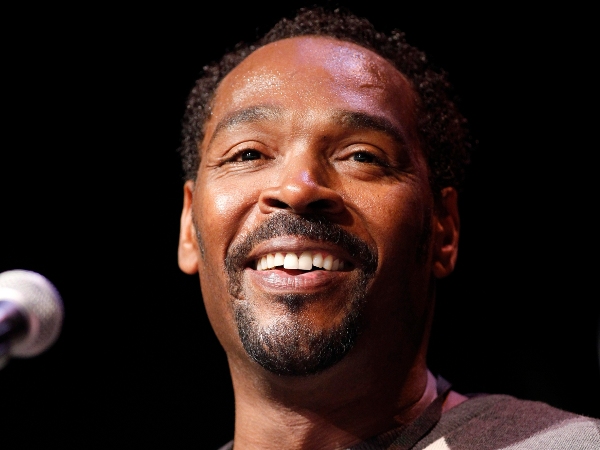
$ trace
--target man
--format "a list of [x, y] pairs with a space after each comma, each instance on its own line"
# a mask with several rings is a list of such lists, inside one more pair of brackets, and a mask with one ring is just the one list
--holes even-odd
[[386, 36], [375, 31], [367, 21], [348, 14], [317, 9], [302, 10], [293, 20], [282, 20], [255, 45], [239, 47], [216, 64], [208, 66], [190, 95], [184, 123], [182, 155], [186, 177], [179, 249], [179, 266], [184, 272], [199, 275], [204, 302], [212, 326], [227, 355], [235, 394], [235, 433], [223, 449], [540, 448], [590, 448], [600, 445], [600, 423], [537, 403], [502, 396], [467, 397], [450, 389], [448, 382], [427, 370], [426, 356], [435, 300], [435, 282], [454, 270], [460, 232], [457, 197], [472, 147], [465, 120], [455, 108], [445, 76], [429, 67], [423, 53], [408, 45], [400, 32]]

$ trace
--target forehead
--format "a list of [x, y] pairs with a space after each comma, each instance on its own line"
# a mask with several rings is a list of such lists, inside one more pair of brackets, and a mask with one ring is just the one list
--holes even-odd
[[280, 40], [260, 48], [251, 54], [226, 76], [218, 87], [212, 106], [211, 117], [206, 125], [206, 139], [214, 133], [216, 125], [227, 116], [250, 107], [267, 106], [308, 118], [334, 111], [348, 111], [380, 116], [404, 132], [409, 139], [415, 132], [415, 95], [408, 80], [392, 64], [372, 51], [354, 44], [326, 37], [306, 36]]

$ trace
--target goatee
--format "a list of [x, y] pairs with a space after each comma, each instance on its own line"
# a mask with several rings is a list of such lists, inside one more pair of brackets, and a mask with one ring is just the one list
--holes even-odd
[[[363, 241], [322, 216], [300, 216], [285, 212], [272, 215], [256, 229], [241, 238], [230, 247], [225, 262], [226, 271], [229, 278], [229, 292], [233, 300], [234, 315], [241, 341], [248, 355], [264, 368], [276, 374], [292, 376], [304, 376], [319, 373], [337, 363], [352, 349], [363, 326], [363, 312], [368, 282], [373, 276], [377, 267], [377, 253]], [[304, 321], [298, 319], [305, 305], [318, 298], [322, 301], [326, 301], [323, 296], [341, 294], [337, 291], [315, 294], [286, 294], [270, 297], [285, 308], [285, 315], [266, 326], [259, 325], [253, 303], [245, 298], [242, 276], [247, 255], [259, 242], [281, 236], [301, 236], [315, 242], [327, 242], [343, 248], [346, 252], [362, 264], [352, 272], [351, 283], [344, 288], [347, 297], [341, 300], [344, 306], [344, 318], [326, 329], [311, 327]]]

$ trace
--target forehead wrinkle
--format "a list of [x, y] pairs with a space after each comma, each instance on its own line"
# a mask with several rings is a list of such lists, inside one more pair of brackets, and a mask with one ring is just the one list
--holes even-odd
[[367, 130], [381, 131], [389, 135], [398, 142], [402, 144], [406, 144], [406, 138], [402, 129], [401, 129], [394, 124], [387, 118], [358, 111], [337, 110], [333, 115], [334, 121], [347, 128], [353, 128]]
[[209, 144], [222, 132], [233, 128], [242, 124], [254, 123], [263, 121], [276, 120], [282, 117], [282, 111], [280, 107], [269, 105], [259, 105], [245, 108], [229, 113], [218, 122], [210, 140]]

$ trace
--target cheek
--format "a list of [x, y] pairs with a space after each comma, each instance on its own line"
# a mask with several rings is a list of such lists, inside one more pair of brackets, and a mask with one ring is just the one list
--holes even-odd
[[202, 296], [207, 314], [217, 338], [225, 348], [231, 348], [240, 345], [237, 341], [237, 330], [234, 324], [233, 313], [227, 287], [228, 280], [225, 274], [224, 264], [226, 253], [230, 244], [235, 237], [252, 207], [252, 202], [247, 195], [241, 195], [242, 189], [220, 189], [213, 185], [206, 184], [195, 196], [196, 217], [200, 238], [204, 246], [204, 254], [200, 263], [199, 271]]
[[380, 250], [386, 253], [387, 248], [395, 248], [398, 253], [397, 245], [410, 246], [414, 243], [414, 238], [421, 235], [426, 226], [426, 220], [428, 207], [427, 192], [405, 182], [397, 185], [378, 188], [371, 187], [367, 190], [360, 190], [355, 192], [352, 198], [356, 210], [361, 217]]
[[195, 198], [196, 224], [207, 255], [218, 255], [222, 261], [230, 243], [243, 227], [258, 198], [258, 194], [247, 188], [239, 185], [225, 188], [208, 184], [199, 189]]
[[377, 249], [379, 262], [379, 272], [384, 285], [378, 285], [377, 289], [390, 290], [395, 293], [404, 291], [414, 283], [418, 284], [422, 276], [427, 273], [426, 263], [428, 259], [429, 247], [429, 237], [431, 233], [429, 214], [432, 202], [428, 190], [409, 183], [403, 183], [395, 185], [373, 189], [371, 195], [361, 195], [362, 202], [356, 207], [361, 215], [368, 237]]
[[236, 197], [231, 195], [231, 193], [224, 192], [226, 193], [219, 193], [213, 197], [215, 213], [216, 216], [226, 218], [231, 212], [231, 208], [237, 206], [233, 203], [235, 203]]
[[391, 303], [374, 302], [373, 313], [370, 318], [377, 327], [387, 327], [386, 320], [392, 321], [394, 326], [406, 329], [422, 324], [427, 314], [428, 303], [422, 300], [427, 297], [430, 270], [428, 269], [429, 237], [431, 232], [429, 214], [430, 207], [428, 191], [409, 188], [405, 186], [397, 186], [386, 191], [380, 191], [370, 207], [367, 226], [378, 250], [379, 264], [378, 277], [373, 287], [374, 299], [391, 299]]

